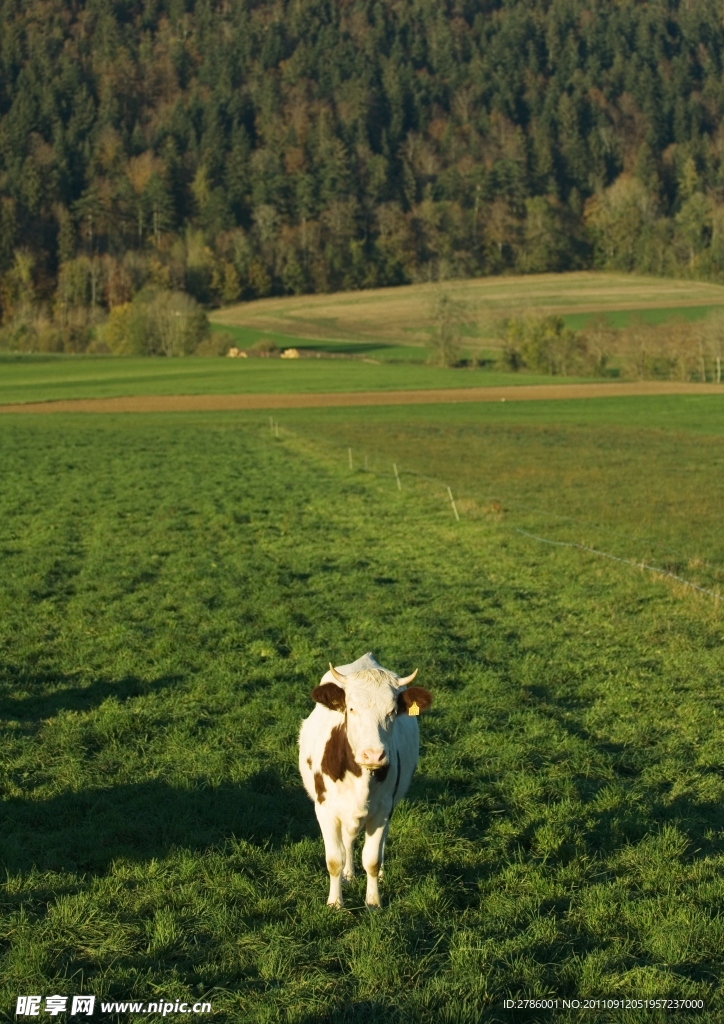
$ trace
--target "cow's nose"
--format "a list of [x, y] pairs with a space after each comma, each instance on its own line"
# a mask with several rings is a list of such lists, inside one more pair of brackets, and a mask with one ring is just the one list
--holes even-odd
[[373, 749], [369, 748], [362, 751], [360, 759], [360, 763], [367, 765], [373, 765], [376, 767], [384, 766], [387, 762], [387, 755], [385, 749]]

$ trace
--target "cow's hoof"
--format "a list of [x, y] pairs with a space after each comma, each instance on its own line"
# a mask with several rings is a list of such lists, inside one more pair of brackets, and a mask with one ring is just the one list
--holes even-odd
[[341, 909], [343, 905], [342, 901], [338, 900], [334, 901], [328, 900], [327, 902], [327, 906], [333, 909]]
[[344, 883], [351, 883], [356, 877], [353, 871], [349, 873], [343, 873], [342, 879]]
[[382, 907], [380, 901], [372, 903], [373, 902], [366, 902], [366, 906], [367, 910], [373, 912], [377, 912], [381, 911]]

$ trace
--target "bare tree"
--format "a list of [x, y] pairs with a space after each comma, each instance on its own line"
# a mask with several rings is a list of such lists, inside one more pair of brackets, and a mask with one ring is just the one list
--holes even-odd
[[433, 362], [440, 366], [454, 366], [460, 358], [462, 340], [464, 328], [472, 322], [467, 304], [461, 300], [453, 298], [447, 290], [439, 289], [432, 303], [431, 316], [433, 328]]
[[704, 322], [704, 326], [706, 337], [706, 347], [713, 364], [713, 376], [716, 383], [722, 383], [722, 361], [724, 354], [724, 313], [719, 312], [710, 315]]
[[163, 291], [158, 293], [148, 305], [149, 324], [160, 353], [169, 357], [186, 355], [192, 352], [206, 332], [206, 317], [202, 309], [194, 299], [184, 293]]

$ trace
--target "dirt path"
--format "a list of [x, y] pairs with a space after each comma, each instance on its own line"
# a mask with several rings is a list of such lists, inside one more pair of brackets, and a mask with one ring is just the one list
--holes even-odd
[[724, 395], [724, 385], [668, 382], [633, 382], [629, 383], [606, 383], [505, 386], [478, 388], [340, 393], [248, 394], [156, 395], [64, 400], [0, 405], [0, 413], [119, 413], [257, 410], [273, 409], [434, 404], [573, 399], [654, 395], [709, 394]]

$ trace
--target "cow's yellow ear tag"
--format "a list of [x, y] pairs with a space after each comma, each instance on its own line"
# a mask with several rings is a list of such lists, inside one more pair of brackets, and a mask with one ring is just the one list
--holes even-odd
[[417, 703], [413, 701], [408, 709], [408, 714], [412, 716], [419, 716], [420, 711], [419, 707]]

